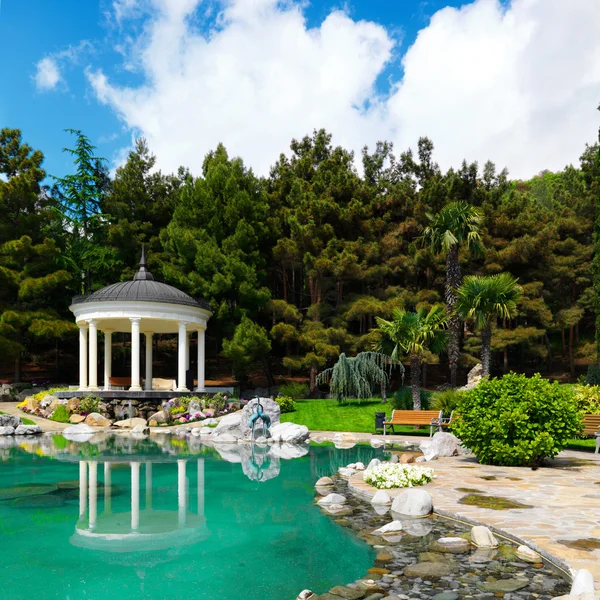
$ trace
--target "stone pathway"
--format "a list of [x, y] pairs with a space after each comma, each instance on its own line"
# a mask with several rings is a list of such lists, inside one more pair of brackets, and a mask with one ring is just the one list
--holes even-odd
[[[462, 518], [471, 519], [507, 532], [520, 538], [567, 563], [573, 569], [587, 568], [595, 577], [597, 590], [600, 590], [600, 455], [573, 451], [564, 451], [547, 467], [538, 469], [498, 467], [479, 465], [473, 457], [442, 458], [427, 464], [435, 469], [437, 478], [425, 488], [432, 494], [435, 510], [453, 513]], [[505, 499], [528, 506], [498, 510], [477, 505], [486, 500], [499, 504], [494, 498]], [[371, 497], [375, 489], [363, 482], [361, 473], [350, 478], [350, 484], [359, 494]], [[389, 490], [391, 496], [398, 495], [403, 490]], [[477, 503], [472, 505], [460, 503], [466, 499]]]

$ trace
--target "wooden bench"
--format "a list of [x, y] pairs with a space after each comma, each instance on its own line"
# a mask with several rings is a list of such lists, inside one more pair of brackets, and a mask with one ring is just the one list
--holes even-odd
[[583, 424], [584, 428], [583, 433], [584, 435], [595, 436], [596, 440], [596, 446], [595, 453], [599, 453], [600, 449], [600, 414], [584, 414]]
[[430, 410], [393, 410], [391, 419], [383, 422], [384, 428], [384, 437], [387, 431], [387, 426], [390, 426], [393, 433], [395, 425], [430, 426], [430, 437], [432, 436], [434, 427], [441, 428], [442, 416], [442, 411]]
[[118, 377], [110, 376], [109, 379], [110, 389], [129, 389], [131, 386], [131, 377]]

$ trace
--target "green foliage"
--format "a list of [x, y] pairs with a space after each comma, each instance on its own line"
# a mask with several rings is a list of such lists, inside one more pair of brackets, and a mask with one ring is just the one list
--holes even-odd
[[83, 414], [88, 414], [99, 411], [98, 410], [100, 399], [92, 395], [86, 395], [81, 398], [79, 408], [79, 412]]
[[53, 412], [49, 418], [54, 421], [62, 423], [68, 423], [70, 418], [70, 413], [68, 409], [65, 405], [59, 405]]
[[212, 396], [206, 401], [208, 406], [216, 410], [216, 415], [227, 407], [227, 400], [224, 394], [219, 392]]
[[449, 417], [452, 412], [456, 409], [458, 404], [464, 395], [464, 392], [452, 389], [441, 391], [436, 391], [431, 394], [430, 401], [430, 409], [435, 410], [442, 410], [445, 417]]
[[293, 397], [278, 395], [274, 400], [279, 404], [282, 415], [284, 413], [295, 412], [295, 405]]
[[538, 374], [532, 377], [511, 373], [500, 379], [482, 380], [478, 386], [464, 395], [456, 408], [460, 416], [453, 427], [454, 432], [468, 448], [472, 450], [481, 463], [510, 466], [538, 466], [544, 459], [553, 457], [565, 447], [569, 439], [575, 437], [581, 429], [581, 414], [578, 410], [573, 392], [569, 387], [547, 381]]
[[586, 381], [585, 381], [588, 385], [595, 386], [600, 385], [600, 366], [596, 365], [590, 365], [587, 370], [587, 374], [585, 377]]
[[[414, 410], [413, 392], [410, 386], [402, 386], [392, 395], [392, 405], [395, 410]], [[420, 404], [422, 410], [427, 410], [435, 407], [430, 407], [431, 393], [423, 389], [419, 390]]]
[[182, 405], [171, 407], [170, 412], [171, 416], [174, 417], [178, 415], [186, 414], [187, 412], [187, 408], [185, 405], [181, 404]]
[[600, 414], [600, 386], [584, 385], [575, 385], [573, 389], [574, 389], [575, 400], [577, 404], [578, 410], [588, 414]]
[[291, 381], [286, 383], [279, 386], [279, 393], [283, 396], [290, 397], [294, 400], [301, 398], [305, 398], [309, 392], [309, 388], [308, 384]]
[[58, 392], [63, 391], [67, 391], [70, 389], [67, 387], [53, 387], [47, 390], [43, 390], [33, 395], [34, 399], [39, 402], [47, 395], [54, 395]]
[[247, 317], [243, 316], [240, 323], [236, 328], [232, 340], [223, 340], [223, 349], [222, 354], [233, 361], [233, 369], [236, 379], [243, 380], [247, 379], [248, 369], [251, 363], [257, 360], [263, 361], [263, 364], [267, 364], [267, 355], [271, 349], [271, 342], [265, 329]]

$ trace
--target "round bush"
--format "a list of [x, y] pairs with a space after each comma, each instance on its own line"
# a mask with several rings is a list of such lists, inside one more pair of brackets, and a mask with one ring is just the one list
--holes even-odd
[[513, 466], [537, 466], [547, 457], [553, 457], [564, 448], [568, 441], [581, 431], [582, 415], [578, 410], [572, 390], [555, 382], [551, 383], [537, 374], [532, 377], [511, 373], [499, 379], [485, 379], [475, 388], [464, 395], [456, 409], [459, 416], [452, 430], [467, 447], [471, 449], [482, 464]]
[[291, 397], [285, 396], [275, 396], [275, 401], [279, 404], [281, 413], [287, 413], [295, 411], [295, 405], [294, 401]]

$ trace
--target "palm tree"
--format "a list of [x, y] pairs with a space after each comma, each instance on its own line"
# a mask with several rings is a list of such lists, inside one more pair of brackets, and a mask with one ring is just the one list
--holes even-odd
[[[429, 351], [438, 354], [444, 350], [447, 344], [447, 334], [446, 330], [448, 319], [444, 306], [435, 305], [428, 311], [424, 308], [420, 308], [415, 312], [410, 312], [398, 309], [395, 310], [391, 322], [376, 316], [379, 332], [384, 336], [379, 348], [384, 352], [387, 350], [393, 360], [399, 360], [403, 357], [407, 357], [410, 361], [411, 373], [411, 382], [414, 410], [421, 410], [420, 391], [420, 376], [421, 364], [425, 353]], [[394, 348], [389, 348], [392, 343]]]
[[490, 374], [491, 352], [492, 326], [497, 319], [510, 319], [516, 317], [517, 307], [517, 302], [521, 294], [521, 289], [518, 284], [518, 280], [508, 273], [500, 273], [495, 275], [483, 276], [466, 276], [457, 293], [456, 309], [458, 314], [464, 319], [474, 322], [476, 328], [481, 332], [482, 348], [481, 352], [482, 366], [482, 372], [484, 376]]
[[455, 388], [457, 384], [457, 370], [460, 351], [459, 347], [461, 328], [461, 321], [455, 310], [456, 298], [456, 290], [461, 286], [461, 271], [459, 261], [459, 251], [461, 244], [466, 243], [468, 248], [474, 253], [480, 253], [483, 247], [481, 241], [480, 230], [482, 215], [479, 209], [465, 202], [459, 201], [447, 204], [437, 215], [427, 214], [430, 224], [425, 228], [422, 239], [436, 253], [443, 252], [446, 256], [446, 275], [445, 294], [446, 306], [449, 317], [449, 331], [448, 354], [450, 370], [450, 385]]

